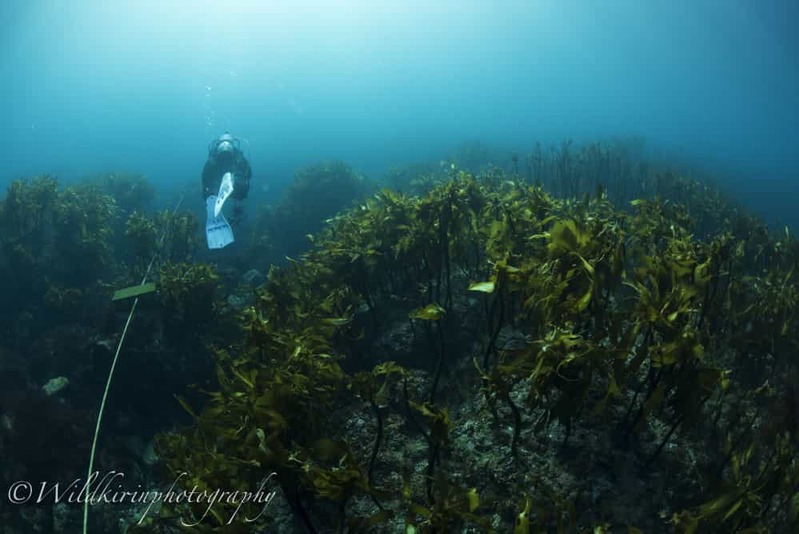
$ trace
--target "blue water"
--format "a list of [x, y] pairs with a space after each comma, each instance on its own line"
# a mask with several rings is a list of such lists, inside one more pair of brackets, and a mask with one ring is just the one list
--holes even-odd
[[799, 191], [799, 38], [791, 34], [799, 18], [799, 2], [783, 0], [430, 1], [104, 1], [3, 0], [0, 13], [0, 187], [19, 177], [51, 172], [65, 182], [95, 172], [118, 171], [143, 173], [159, 186], [169, 188], [198, 183], [208, 141], [227, 129], [248, 141], [255, 186], [288, 182], [296, 168], [335, 156], [375, 178], [392, 164], [440, 158], [460, 142], [474, 139], [515, 150], [528, 151], [536, 141], [555, 144], [566, 138], [589, 141], [633, 134], [646, 138], [650, 147], [680, 155], [713, 170], [755, 210], [775, 219], [790, 220]]

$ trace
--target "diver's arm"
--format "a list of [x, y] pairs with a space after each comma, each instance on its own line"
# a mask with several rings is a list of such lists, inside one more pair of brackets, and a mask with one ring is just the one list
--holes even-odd
[[236, 161], [235, 180], [234, 191], [236, 198], [241, 199], [246, 198], [248, 193], [250, 180], [252, 173], [250, 164], [242, 154]]

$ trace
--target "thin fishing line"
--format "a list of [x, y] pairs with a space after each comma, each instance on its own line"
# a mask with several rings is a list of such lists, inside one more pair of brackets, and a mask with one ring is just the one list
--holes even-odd
[[[88, 522], [89, 498], [90, 492], [89, 490], [97, 445], [103, 414], [115, 369], [120, 353], [139, 300], [139, 296], [136, 296], [132, 305], [119, 340], [116, 350], [109, 372], [98, 414], [91, 448], [89, 464], [86, 483], [86, 491], [83, 514], [83, 534], [88, 534]], [[158, 247], [151, 258], [140, 285], [144, 285], [158, 256], [171, 224], [172, 218], [179, 208], [183, 201], [185, 196], [185, 191], [171, 212], [166, 224], [164, 230], [158, 243]]]

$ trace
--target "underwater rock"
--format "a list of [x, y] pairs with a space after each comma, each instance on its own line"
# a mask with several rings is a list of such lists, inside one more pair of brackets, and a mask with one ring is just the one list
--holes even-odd
[[[47, 516], [47, 511], [43, 508], [25, 507], [21, 507], [20, 512], [21, 524], [26, 526], [26, 530], [21, 529], [16, 532], [30, 532], [32, 533], [45, 532], [46, 525], [52, 524]], [[4, 531], [12, 534], [16, 531], [9, 529]]]
[[142, 456], [142, 460], [145, 465], [152, 466], [156, 464], [159, 460], [159, 457], [155, 451], [154, 445], [154, 441], [150, 440], [146, 445], [143, 452]]
[[114, 343], [112, 340], [108, 339], [100, 339], [95, 342], [95, 345], [102, 348], [107, 350], [108, 352], [112, 352], [114, 349]]
[[75, 519], [74, 508], [69, 506], [67, 502], [57, 502], [53, 507], [53, 532], [68, 532]]
[[243, 282], [251, 287], [257, 287], [261, 285], [265, 282], [265, 278], [261, 272], [255, 269], [251, 269], [245, 273], [242, 278]]
[[50, 379], [47, 383], [42, 386], [42, 390], [49, 396], [51, 396], [59, 392], [69, 384], [69, 380], [65, 377], [61, 376], [54, 378]]
[[383, 332], [376, 338], [373, 345], [374, 349], [368, 354], [387, 355], [383, 360], [394, 359], [402, 361], [408, 361], [412, 360], [414, 355], [421, 352], [425, 354], [426, 346], [421, 343], [425, 340], [422, 336], [414, 336], [413, 325], [404, 319], [400, 319], [391, 323], [385, 327]]
[[501, 350], [508, 351], [522, 351], [533, 343], [533, 337], [517, 328], [505, 325], [500, 331], [497, 338], [496, 344]]
[[253, 289], [262, 285], [266, 282], [266, 277], [259, 271], [255, 269], [249, 269], [241, 278], [241, 282], [231, 294], [227, 296], [226, 301], [228, 305], [236, 312], [240, 312], [253, 304], [254, 298]]
[[253, 296], [251, 294], [243, 292], [238, 292], [228, 296], [226, 300], [227, 304], [235, 311], [238, 312], [242, 311], [246, 308], [251, 305], [254, 300]]

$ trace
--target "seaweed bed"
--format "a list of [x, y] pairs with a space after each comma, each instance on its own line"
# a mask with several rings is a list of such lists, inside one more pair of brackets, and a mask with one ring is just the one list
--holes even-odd
[[[492, 165], [472, 146], [450, 162], [394, 170], [380, 188], [338, 161], [302, 169], [278, 205], [261, 207], [235, 247], [222, 258], [198, 251], [197, 221], [191, 213], [151, 209], [156, 194], [141, 176], [103, 175], [63, 189], [49, 176], [13, 182], [0, 205], [0, 271], [4, 294], [0, 348], [0, 482], [7, 489], [16, 481], [70, 481], [83, 478], [97, 406], [130, 303], [109, 301], [113, 289], [138, 283], [154, 255], [158, 292], [141, 298], [114, 382], [101, 438], [97, 469], [124, 473], [126, 488], [268, 491], [269, 502], [208, 502], [108, 503], [91, 506], [91, 532], [178, 532], [185, 521], [199, 532], [799, 532], [799, 394], [796, 363], [799, 244], [788, 230], [773, 232], [711, 183], [632, 156], [624, 144], [593, 144], [578, 148], [566, 143]], [[21, 507], [2, 502], [0, 520], [5, 532], [74, 532], [80, 523], [80, 504], [46, 501]]]

